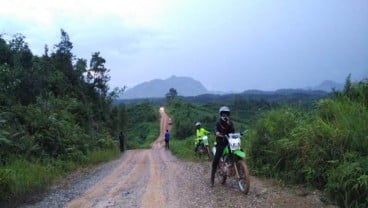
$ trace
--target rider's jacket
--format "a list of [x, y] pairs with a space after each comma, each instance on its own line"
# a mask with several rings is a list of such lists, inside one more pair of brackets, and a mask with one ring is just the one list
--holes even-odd
[[[223, 119], [219, 119], [217, 123], [216, 124], [215, 128], [215, 132], [219, 132], [223, 135], [231, 133], [234, 133], [234, 126], [232, 122], [231, 121], [227, 122], [222, 120]], [[216, 137], [216, 140], [217, 144], [222, 145], [227, 145], [228, 142], [227, 141], [224, 137]]]
[[201, 141], [201, 138], [205, 135], [209, 134], [210, 132], [206, 130], [202, 127], [198, 129], [196, 129], [196, 141], [197, 143], [200, 139]]

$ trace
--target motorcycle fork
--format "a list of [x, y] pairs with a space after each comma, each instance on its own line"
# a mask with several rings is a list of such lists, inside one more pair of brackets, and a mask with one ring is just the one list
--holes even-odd
[[234, 166], [237, 180], [238, 179], [240, 179], [240, 177], [237, 166], [237, 160], [234, 160]]

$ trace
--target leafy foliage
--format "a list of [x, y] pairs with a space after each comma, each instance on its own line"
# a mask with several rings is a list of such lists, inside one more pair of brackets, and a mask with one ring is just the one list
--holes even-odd
[[169, 102], [176, 98], [178, 94], [176, 89], [174, 88], [170, 88], [168, 93], [166, 93], [166, 98], [167, 102]]
[[[60, 174], [76, 168], [78, 164], [93, 163], [100, 160], [97, 158], [90, 160], [93, 155], [98, 155], [103, 159], [106, 152], [112, 152], [116, 157], [117, 145], [113, 139], [120, 129], [126, 129], [126, 110], [124, 106], [113, 106], [112, 101], [120, 90], [116, 89], [109, 93], [108, 82], [110, 78], [108, 74], [109, 70], [105, 68], [105, 59], [101, 57], [99, 52], [93, 53], [88, 68], [87, 59], [76, 59], [72, 52], [73, 46], [68, 34], [61, 29], [61, 42], [55, 45], [55, 50], [49, 54], [47, 45], [45, 49], [45, 54], [41, 57], [33, 55], [27, 44], [23, 35], [17, 33], [11, 40], [7, 41], [0, 36], [0, 169], [1, 199], [17, 196], [39, 186], [26, 186], [29, 182], [15, 178], [14, 174], [18, 174], [18, 163], [35, 168], [39, 165], [40, 174], [47, 181], [38, 183], [44, 185], [49, 179], [47, 174], [55, 174], [48, 169], [62, 170]], [[28, 175], [29, 180], [36, 179], [36, 175]], [[49, 163], [52, 165], [44, 170], [44, 165]]]
[[368, 195], [368, 157], [360, 157], [356, 154], [352, 153], [346, 156], [345, 161], [336, 167], [328, 171], [328, 181], [326, 187], [326, 189], [331, 198], [337, 201], [341, 206], [346, 207], [368, 207], [368, 201], [367, 199]]
[[177, 98], [173, 100], [169, 103], [168, 110], [169, 115], [173, 117], [173, 124], [172, 133], [175, 138], [180, 139], [184, 139], [191, 136], [195, 134], [195, 122], [200, 121], [203, 127], [209, 131], [212, 131], [217, 117], [217, 115], [212, 113], [207, 109], [199, 107], [189, 103]]
[[127, 128], [126, 143], [128, 148], [132, 149], [135, 148], [148, 148], [151, 143], [156, 139], [160, 132], [159, 121], [158, 123], [159, 118], [158, 111], [159, 107], [147, 101], [141, 103], [129, 106], [127, 106], [127, 124], [128, 122]]
[[315, 106], [315, 110], [311, 112], [303, 111], [292, 108], [281, 108], [264, 113], [254, 126], [250, 153], [251, 167], [256, 169], [255, 173], [281, 178], [290, 182], [307, 183], [321, 189], [325, 189], [327, 193], [343, 207], [366, 207], [368, 203], [367, 176], [368, 123], [368, 105], [367, 101], [368, 89], [368, 81], [364, 80], [358, 83], [351, 83], [348, 77], [344, 92], [334, 92], [333, 96], [318, 101]]

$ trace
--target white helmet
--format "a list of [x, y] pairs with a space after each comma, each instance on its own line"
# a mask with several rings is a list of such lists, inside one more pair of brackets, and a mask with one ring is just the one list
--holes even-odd
[[225, 106], [222, 106], [221, 108], [220, 106], [219, 113], [221, 116], [221, 113], [225, 112], [229, 112], [227, 113], [230, 114], [230, 110], [229, 107]]
[[199, 121], [195, 123], [195, 125], [196, 127], [201, 126], [201, 121], [200, 123]]

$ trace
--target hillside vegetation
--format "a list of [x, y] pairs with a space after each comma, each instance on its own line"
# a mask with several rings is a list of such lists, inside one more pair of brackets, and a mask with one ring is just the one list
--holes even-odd
[[61, 41], [54, 46], [54, 50], [50, 54], [47, 45], [42, 56], [33, 55], [26, 42], [24, 36], [17, 34], [8, 42], [0, 36], [0, 201], [17, 198], [38, 190], [42, 189], [52, 181], [79, 167], [112, 159], [119, 155], [115, 138], [119, 131], [126, 128], [126, 115], [125, 108], [112, 105], [112, 101], [120, 89], [110, 91], [107, 84], [110, 78], [108, 74], [109, 70], [104, 67], [105, 59], [101, 57], [99, 52], [93, 53], [89, 63], [84, 59], [80, 58], [76, 59], [72, 52], [73, 45], [65, 31], [61, 30]]
[[159, 110], [159, 106], [148, 101], [143, 102], [132, 105], [127, 105], [127, 115], [128, 113], [127, 123], [126, 144], [128, 149], [145, 148], [150, 148], [150, 144], [156, 139], [160, 133]]
[[303, 183], [325, 190], [341, 207], [368, 207], [368, 102], [368, 80], [364, 80], [358, 83], [352, 84], [349, 77], [346, 82], [343, 92], [336, 92], [329, 98], [319, 100], [312, 111], [303, 111], [285, 107], [266, 112], [259, 118], [254, 126], [250, 149], [250, 155], [251, 167], [255, 169], [255, 173], [280, 178], [288, 182]]

